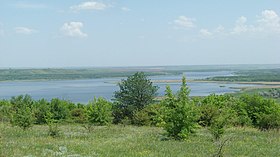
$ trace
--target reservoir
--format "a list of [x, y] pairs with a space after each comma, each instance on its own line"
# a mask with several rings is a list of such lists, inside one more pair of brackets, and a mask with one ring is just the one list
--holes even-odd
[[[99, 79], [75, 80], [69, 80], [35, 81], [22, 81], [0, 82], [0, 99], [9, 99], [13, 96], [24, 94], [29, 94], [35, 99], [45, 98], [45, 99], [49, 100], [53, 98], [58, 98], [68, 100], [75, 102], [85, 103], [91, 100], [95, 97], [103, 97], [109, 100], [113, 99], [114, 91], [118, 90], [117, 82], [121, 82], [120, 81], [127, 78], [97, 78]], [[231, 71], [221, 71], [217, 72], [187, 72], [181, 75], [175, 75], [153, 76], [148, 78], [152, 80], [163, 81], [164, 83], [153, 83], [159, 87], [158, 96], [164, 96], [165, 86], [169, 84], [174, 93], [180, 88], [181, 83], [168, 83], [164, 82], [166, 80], [181, 80], [184, 74], [188, 79], [199, 79], [216, 76], [228, 76], [233, 75]], [[195, 82], [187, 83], [191, 90], [190, 96], [206, 96], [212, 93], [218, 94], [222, 94], [226, 93], [240, 91], [237, 89], [233, 89], [229, 87], [240, 87], [255, 86], [257, 85], [245, 84], [232, 84], [210, 83]]]

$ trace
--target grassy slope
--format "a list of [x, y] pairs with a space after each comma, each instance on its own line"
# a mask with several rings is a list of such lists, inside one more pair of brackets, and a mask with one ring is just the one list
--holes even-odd
[[[147, 127], [123, 126], [97, 127], [95, 129], [92, 133], [88, 133], [85, 129], [80, 126], [74, 125], [64, 125], [60, 127], [63, 133], [62, 137], [56, 138], [47, 137], [47, 126], [35, 126], [30, 130], [25, 131], [25, 132], [18, 128], [14, 128], [6, 124], [0, 123], [0, 133], [1, 139], [0, 152], [0, 156], [72, 156], [144, 156], [210, 156], [215, 153], [216, 148], [212, 141], [211, 135], [204, 129], [200, 129], [196, 135], [191, 137], [186, 141], [161, 141], [163, 131], [161, 128]], [[271, 156], [273, 157], [280, 156], [280, 133], [275, 131], [267, 132], [262, 132], [249, 128], [232, 128], [227, 130], [225, 137], [232, 137], [232, 139], [225, 148], [225, 156]]]

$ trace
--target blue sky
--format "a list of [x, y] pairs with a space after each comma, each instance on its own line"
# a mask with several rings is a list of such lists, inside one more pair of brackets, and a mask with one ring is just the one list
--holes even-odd
[[196, 65], [219, 64], [280, 64], [280, 0], [242, 0], [228, 1], [214, 0], [208, 1], [198, 0], [194, 1], [172, 0], [133, 0], [115, 0], [93, 1], [69, 0], [65, 1], [49, 0], [26, 0], [22, 1], [12, 0], [0, 0], [0, 67], [72, 67], [105, 66], [143, 66], [166, 65]]

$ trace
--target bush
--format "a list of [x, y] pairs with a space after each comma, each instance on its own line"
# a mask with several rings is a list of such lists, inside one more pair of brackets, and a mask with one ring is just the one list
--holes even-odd
[[11, 102], [12, 108], [11, 119], [11, 123], [16, 126], [18, 126], [25, 130], [33, 125], [34, 121], [34, 115], [32, 111], [33, 102], [32, 98], [28, 95], [23, 96], [23, 95], [16, 97], [12, 97]]
[[219, 95], [211, 94], [203, 99], [200, 104], [199, 108], [200, 108], [201, 115], [199, 119], [200, 126], [201, 125], [207, 127], [211, 126], [214, 123], [216, 123], [216, 119], [221, 119], [221, 116], [227, 116], [226, 122], [229, 126], [230, 124], [232, 125], [237, 123], [237, 114], [235, 110], [233, 108], [237, 100], [230, 96], [226, 95]]
[[105, 99], [100, 97], [101, 98], [96, 99], [95, 97], [93, 101], [90, 101], [87, 107], [87, 121], [89, 125], [107, 125], [111, 123], [113, 118], [112, 117], [112, 104]]
[[43, 99], [36, 101], [34, 109], [35, 121], [36, 124], [44, 124], [48, 123], [46, 121], [47, 112], [50, 112], [50, 104], [47, 100]]
[[143, 109], [135, 113], [133, 117], [132, 124], [140, 126], [146, 125], [144, 126], [163, 126], [164, 120], [163, 121], [163, 116], [164, 112], [163, 107], [161, 104], [152, 104], [147, 106]]
[[272, 113], [268, 114], [263, 113], [259, 114], [258, 119], [258, 127], [259, 129], [264, 131], [265, 130], [276, 129], [280, 129], [280, 112], [276, 113]]
[[184, 77], [183, 76], [182, 83], [180, 90], [175, 97], [173, 94], [169, 86], [167, 86], [166, 92], [165, 96], [167, 97], [162, 102], [165, 107], [166, 107], [165, 118], [164, 116], [165, 122], [164, 129], [166, 130], [169, 137], [176, 139], [186, 139], [190, 134], [195, 132], [195, 130], [198, 126], [197, 122], [199, 117], [199, 113], [196, 106], [193, 104], [195, 103], [190, 100], [189, 95], [190, 90], [188, 88], [186, 84], [186, 78]]
[[70, 114], [69, 105], [73, 103], [70, 102], [65, 100], [61, 100], [57, 98], [55, 98], [51, 100], [50, 105], [50, 111], [52, 114], [54, 119], [58, 121], [65, 120], [69, 118]]
[[71, 112], [70, 112], [72, 120], [76, 123], [85, 123], [87, 118], [86, 117], [86, 113], [85, 109], [81, 108], [78, 108], [71, 110]]
[[267, 99], [262, 97], [258, 95], [248, 96], [250, 95], [246, 95], [241, 97], [241, 100], [244, 104], [245, 102], [245, 109], [248, 115], [252, 122], [252, 125], [260, 129], [261, 130], [275, 129], [279, 129], [280, 127], [280, 105], [276, 103], [273, 99]]
[[49, 136], [54, 137], [58, 137], [60, 134], [59, 135], [60, 131], [58, 127], [58, 120], [54, 119], [54, 115], [50, 112], [47, 112], [45, 119], [46, 122], [49, 128], [48, 133]]
[[9, 121], [9, 116], [11, 108], [11, 105], [9, 101], [7, 100], [0, 100], [0, 121], [4, 122], [5, 121]]

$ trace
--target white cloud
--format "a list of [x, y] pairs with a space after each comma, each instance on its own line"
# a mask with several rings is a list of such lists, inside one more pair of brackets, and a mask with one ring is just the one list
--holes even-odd
[[212, 36], [214, 34], [212, 33], [206, 29], [201, 29], [200, 32], [201, 35], [207, 37]]
[[238, 18], [235, 23], [235, 27], [234, 27], [232, 32], [230, 33], [235, 34], [239, 34], [249, 31], [249, 29], [247, 25], [246, 26], [247, 18], [243, 16], [242, 16]]
[[232, 34], [251, 33], [258, 33], [269, 34], [280, 33], [280, 17], [275, 11], [271, 10], [266, 10], [262, 11], [260, 16], [257, 16], [256, 24], [254, 25], [247, 25], [247, 18], [242, 16], [237, 20], [234, 28], [233, 29]]
[[268, 31], [272, 31], [278, 33], [280, 33], [280, 18], [279, 16], [275, 11], [271, 10], [266, 10], [262, 11], [261, 16], [259, 16], [259, 20], [258, 21], [260, 29], [259, 27], [259, 29], [266, 32]]
[[105, 4], [100, 2], [88, 1], [89, 2], [84, 2], [78, 5], [72, 6], [71, 5], [70, 9], [75, 11], [86, 10], [103, 10], [107, 8], [108, 6]]
[[185, 28], [189, 29], [190, 28], [194, 28], [195, 26], [194, 22], [196, 21], [195, 19], [186, 17], [187, 16], [179, 16], [175, 21], [174, 19], [174, 24], [175, 24], [177, 28]]
[[38, 31], [30, 28], [24, 27], [17, 27], [13, 29], [15, 30], [15, 32], [19, 34], [29, 35], [37, 32]]
[[223, 34], [225, 34], [225, 30], [224, 26], [220, 25], [214, 30], [214, 33]]
[[121, 10], [127, 12], [132, 10], [126, 7], [122, 7]]
[[81, 22], [70, 22], [68, 23], [63, 23], [65, 24], [61, 27], [61, 31], [64, 35], [72, 37], [85, 37], [89, 36], [87, 34], [82, 32], [81, 30], [83, 26], [83, 23]]

